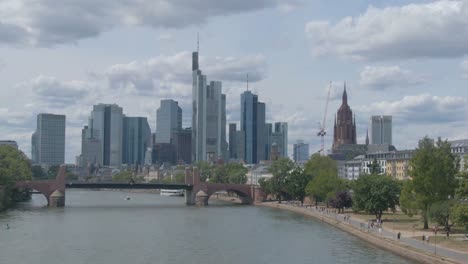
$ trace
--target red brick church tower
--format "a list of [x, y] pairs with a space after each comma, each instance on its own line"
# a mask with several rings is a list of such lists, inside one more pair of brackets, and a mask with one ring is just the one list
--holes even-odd
[[341, 145], [346, 144], [356, 144], [356, 129], [355, 118], [349, 105], [348, 106], [348, 101], [346, 89], [346, 82], [344, 85], [344, 91], [342, 97], [342, 104], [339, 109], [335, 118], [334, 131], [334, 136], [333, 149], [335, 149]]

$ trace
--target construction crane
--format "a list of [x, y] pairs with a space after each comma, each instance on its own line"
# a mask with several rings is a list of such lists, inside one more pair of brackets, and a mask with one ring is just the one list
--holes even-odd
[[319, 131], [316, 135], [321, 137], [321, 148], [318, 152], [320, 153], [321, 151], [322, 155], [326, 155], [325, 146], [325, 138], [324, 138], [326, 134], [326, 120], [328, 108], [329, 101], [332, 82], [330, 82], [327, 93], [325, 108], [323, 119], [321, 123], [319, 121]]

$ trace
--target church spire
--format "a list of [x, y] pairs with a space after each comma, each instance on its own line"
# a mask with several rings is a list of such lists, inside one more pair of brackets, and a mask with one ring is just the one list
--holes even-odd
[[343, 105], [347, 105], [347, 100], [348, 102], [347, 98], [346, 83], [345, 81], [344, 84], [344, 91], [342, 97], [342, 103]]

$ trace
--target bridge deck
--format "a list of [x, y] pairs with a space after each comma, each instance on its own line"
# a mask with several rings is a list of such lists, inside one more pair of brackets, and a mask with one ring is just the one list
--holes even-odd
[[69, 182], [64, 185], [68, 188], [94, 189], [168, 189], [175, 190], [179, 189], [190, 190], [194, 187], [192, 185], [184, 184], [159, 183], [129, 183], [107, 182], [92, 183], [84, 182]]

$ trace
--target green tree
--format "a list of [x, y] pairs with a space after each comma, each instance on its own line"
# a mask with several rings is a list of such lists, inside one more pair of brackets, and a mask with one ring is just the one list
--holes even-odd
[[58, 165], [54, 165], [50, 166], [47, 172], [47, 175], [48, 179], [56, 179], [58, 172], [60, 168], [60, 166]]
[[295, 166], [293, 170], [291, 172], [286, 182], [288, 193], [291, 195], [293, 199], [296, 199], [300, 201], [302, 205], [306, 196], [306, 190], [305, 190], [307, 185], [311, 179], [311, 176], [305, 174], [303, 169], [299, 166]]
[[245, 184], [247, 181], [247, 177], [246, 175], [248, 171], [249, 170], [242, 165], [243, 164], [237, 163], [227, 163], [229, 164], [225, 165], [228, 178], [228, 182], [234, 184]]
[[429, 211], [432, 204], [436, 202], [444, 201], [454, 196], [455, 187], [457, 183], [455, 177], [458, 170], [455, 158], [451, 153], [451, 146], [447, 141], [443, 141], [439, 138], [435, 145], [430, 138], [426, 137], [419, 141], [419, 145], [410, 162], [411, 171], [410, 171], [413, 183], [404, 187], [407, 188], [411, 187], [411, 190], [404, 190], [407, 194], [411, 193], [414, 198], [410, 205], [406, 204], [407, 199], [402, 200], [402, 206], [406, 208], [417, 207], [421, 212], [424, 223], [424, 229], [428, 229]]
[[176, 173], [174, 177], [174, 182], [177, 183], [185, 183], [185, 174], [182, 172], [178, 172], [180, 173]]
[[334, 198], [337, 192], [341, 191], [346, 190], [346, 183], [344, 179], [338, 177], [338, 175], [332, 171], [323, 170], [309, 182], [306, 187], [306, 191], [307, 195], [313, 197], [316, 203], [321, 202], [326, 202], [327, 206], [330, 199]]
[[258, 182], [259, 184], [266, 196], [267, 195], [272, 194], [271, 185], [271, 184], [270, 180], [264, 177], [263, 177], [258, 180]]
[[24, 153], [10, 146], [2, 145], [0, 148], [0, 184], [2, 195], [0, 195], [0, 210], [6, 208], [10, 207], [13, 203], [29, 197], [28, 190], [13, 190], [13, 186], [15, 181], [29, 180], [32, 179], [31, 165]]
[[207, 181], [207, 180], [212, 178], [215, 167], [209, 163], [205, 161], [198, 161], [197, 163], [196, 161], [195, 167], [197, 167], [199, 171], [200, 175], [200, 180], [203, 182]]
[[352, 205], [352, 198], [350, 193], [348, 192], [350, 191], [338, 191], [335, 195], [335, 197], [330, 200], [330, 204], [332, 207], [342, 211], [344, 211], [344, 208], [351, 207]]
[[337, 175], [337, 166], [335, 161], [329, 157], [327, 156], [322, 156], [319, 154], [315, 154], [310, 157], [310, 159], [305, 163], [304, 168], [304, 173], [309, 176], [308, 177], [312, 178], [318, 175], [319, 173], [324, 172], [327, 174], [332, 175]]
[[273, 176], [269, 181], [271, 194], [275, 195], [281, 204], [282, 195], [286, 191], [287, 186], [286, 185], [286, 180], [294, 167], [294, 163], [290, 159], [286, 158], [282, 158], [274, 161], [271, 165], [269, 169]]
[[411, 217], [417, 214], [419, 211], [420, 206], [416, 198], [417, 196], [414, 190], [413, 184], [413, 180], [407, 180], [403, 182], [399, 201], [400, 207], [401, 210], [406, 214]]
[[452, 218], [454, 223], [460, 226], [464, 226], [465, 228], [465, 232], [468, 232], [468, 203], [457, 203], [452, 209]]
[[112, 176], [112, 180], [116, 182], [129, 182], [133, 180], [132, 172], [128, 171], [122, 171]]
[[445, 200], [433, 203], [429, 209], [429, 216], [430, 218], [438, 223], [438, 225], [443, 226], [445, 230], [449, 231], [453, 224], [452, 217], [453, 219], [452, 210], [453, 206], [456, 204], [455, 200], [451, 199], [452, 200]]
[[44, 170], [40, 165], [32, 165], [31, 169], [32, 173], [32, 177], [35, 179], [38, 179], [43, 180], [48, 178], [48, 176], [46, 172]]
[[380, 221], [384, 211], [391, 210], [394, 212], [398, 204], [401, 187], [397, 180], [385, 175], [365, 174], [359, 177], [352, 185], [353, 191], [353, 209], [357, 211], [363, 211], [374, 214]]

